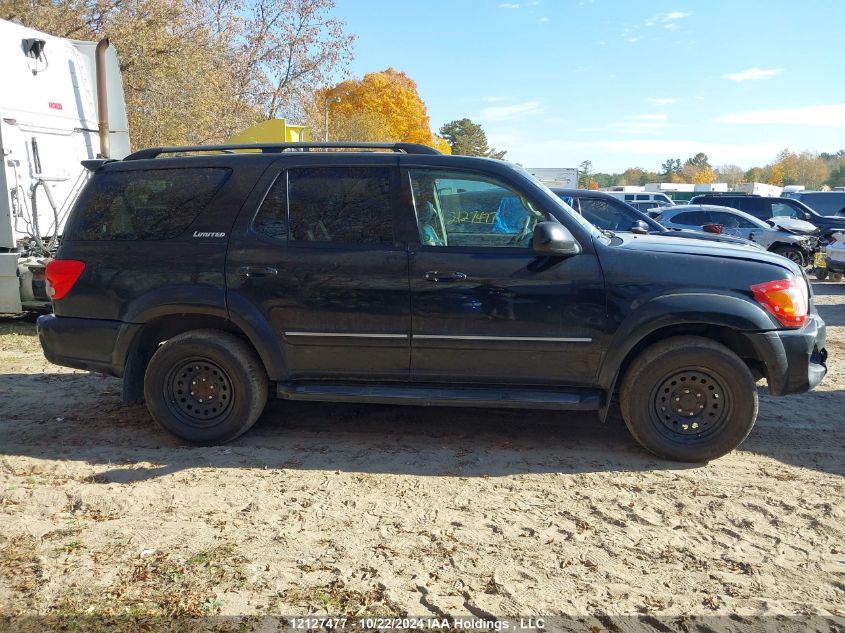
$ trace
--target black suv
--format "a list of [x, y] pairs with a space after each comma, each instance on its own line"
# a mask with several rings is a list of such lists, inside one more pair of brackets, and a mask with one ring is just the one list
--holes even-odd
[[756, 380], [764, 376], [773, 395], [812, 390], [825, 375], [825, 326], [816, 313], [803, 271], [787, 259], [748, 247], [661, 236], [602, 233], [526, 172], [497, 160], [443, 155], [427, 147], [407, 144], [363, 146], [281, 145], [158, 148], [139, 151], [120, 161], [85, 163], [94, 172], [71, 213], [56, 259], [47, 268], [55, 312], [38, 319], [40, 343], [51, 362], [123, 377], [126, 401], [145, 401], [153, 417], [168, 430], [193, 443], [222, 443], [243, 433], [260, 417], [268, 395], [297, 400], [597, 410], [603, 420], [617, 388], [624, 420], [638, 441], [659, 455], [682, 460], [703, 461], [733, 450], [750, 432], [757, 414]]
[[800, 201], [782, 197], [771, 197], [752, 195], [703, 194], [693, 197], [689, 204], [718, 205], [731, 207], [742, 211], [763, 220], [767, 220], [773, 217], [789, 217], [807, 221], [819, 228], [822, 235], [827, 236], [834, 232], [845, 231], [845, 217], [821, 215]]

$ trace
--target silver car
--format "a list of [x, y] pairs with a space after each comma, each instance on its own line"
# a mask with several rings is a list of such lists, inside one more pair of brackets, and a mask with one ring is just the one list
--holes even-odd
[[677, 205], [663, 209], [655, 219], [667, 228], [698, 229], [708, 225], [718, 225], [723, 233], [756, 242], [766, 249], [786, 257], [802, 266], [807, 266], [813, 259], [813, 254], [818, 248], [818, 237], [810, 233], [816, 228], [810, 224], [808, 233], [786, 229], [777, 223], [778, 218], [766, 222], [748, 214], [729, 207], [710, 205]]

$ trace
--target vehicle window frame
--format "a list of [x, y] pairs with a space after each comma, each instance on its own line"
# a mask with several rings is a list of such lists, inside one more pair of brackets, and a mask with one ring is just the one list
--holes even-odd
[[[85, 185], [71, 208], [71, 212], [64, 230], [64, 240], [70, 242], [115, 242], [122, 243], [145, 242], [164, 242], [178, 239], [186, 234], [190, 230], [205, 211], [211, 207], [213, 202], [231, 179], [234, 171], [231, 167], [223, 165], [205, 165], [201, 164], [184, 167], [178, 167], [171, 165], [154, 166], [135, 169], [115, 169], [104, 172], [100, 178], [114, 176], [124, 176], [128, 179], [137, 178], [139, 173], [166, 172], [178, 172], [208, 170], [226, 172], [220, 180], [208, 193], [208, 197], [204, 204], [199, 207], [184, 227], [167, 236], [147, 237], [137, 236], [133, 238], [116, 238], [114, 232], [111, 236], [94, 239], [75, 237], [72, 235], [81, 231], [80, 224], [84, 222], [88, 213], [76, 213], [76, 205], [86, 203], [86, 190], [90, 187], [95, 188], [98, 182], [93, 178]], [[117, 197], [116, 194], [109, 204], [110, 209]], [[120, 198], [126, 198], [125, 190], [120, 194]]]
[[[399, 197], [398, 165], [381, 163], [351, 163], [331, 164], [316, 163], [312, 165], [305, 163], [290, 165], [281, 165], [278, 172], [266, 186], [249, 221], [247, 230], [251, 237], [279, 247], [292, 248], [314, 248], [345, 251], [356, 250], [365, 251], [369, 250], [392, 251], [404, 249], [404, 243], [400, 238]], [[323, 168], [354, 169], [366, 168], [387, 170], [390, 177], [390, 203], [393, 238], [392, 242], [350, 242], [295, 240], [291, 238], [290, 215], [290, 172], [294, 170], [311, 169], [321, 169]], [[270, 193], [282, 177], [284, 178], [285, 200], [285, 218], [287, 233], [285, 239], [272, 237], [257, 230], [255, 223]]]
[[[496, 175], [479, 171], [445, 165], [408, 164], [404, 166], [403, 185], [407, 187], [410, 194], [410, 208], [415, 239], [408, 244], [416, 249], [430, 250], [445, 253], [454, 252], [471, 253], [475, 252], [482, 253], [510, 252], [533, 253], [532, 246], [504, 245], [500, 246], [482, 245], [431, 245], [423, 243], [420, 234], [420, 228], [418, 212], [414, 191], [412, 171], [450, 172], [458, 176], [462, 175], [469, 179], [475, 179], [491, 181], [501, 187], [510, 191], [545, 215], [547, 219], [542, 221], [561, 222], [552, 212], [535, 202], [531, 197], [512, 183]], [[574, 214], [580, 216], [580, 213], [569, 206], [555, 194], [551, 195], [572, 210]]]

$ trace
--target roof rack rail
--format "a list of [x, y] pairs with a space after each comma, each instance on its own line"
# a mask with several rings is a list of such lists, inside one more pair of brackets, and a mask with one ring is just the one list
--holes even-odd
[[126, 156], [123, 160], [138, 160], [155, 158], [163, 154], [189, 153], [200, 152], [213, 152], [232, 153], [236, 150], [257, 150], [263, 153], [279, 153], [289, 150], [295, 150], [308, 151], [312, 149], [378, 149], [409, 154], [429, 154], [440, 155], [439, 151], [423, 144], [412, 143], [336, 142], [303, 142], [305, 143], [233, 144], [194, 146], [153, 147], [140, 150]]

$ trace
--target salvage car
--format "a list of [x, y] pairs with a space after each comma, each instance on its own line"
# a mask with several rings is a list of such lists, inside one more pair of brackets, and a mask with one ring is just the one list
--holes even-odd
[[[706, 225], [718, 225], [724, 233], [759, 243], [765, 249], [783, 256], [803, 267], [808, 266], [812, 263], [814, 254], [819, 246], [819, 239], [815, 234], [817, 228], [808, 223], [790, 218], [773, 218], [766, 222], [732, 208], [713, 205], [677, 205], [662, 211], [656, 220], [668, 228], [700, 228]], [[802, 223], [808, 226], [801, 226], [795, 223]]]

